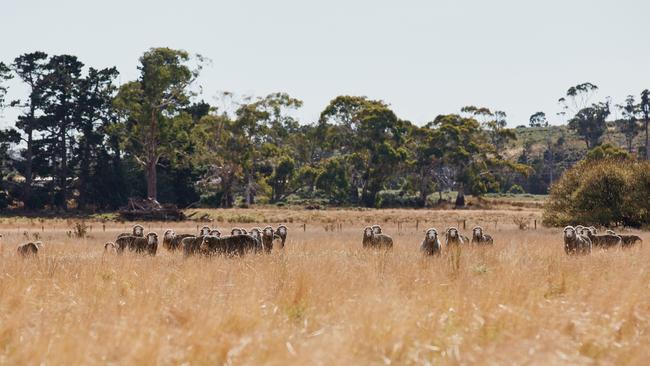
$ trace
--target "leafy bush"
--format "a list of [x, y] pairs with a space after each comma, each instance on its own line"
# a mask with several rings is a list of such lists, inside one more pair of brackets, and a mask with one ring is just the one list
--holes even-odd
[[582, 161], [566, 172], [558, 182], [552, 187], [549, 198], [545, 206], [544, 217], [544, 224], [554, 226], [560, 226], [572, 224], [595, 225], [623, 225], [636, 227], [650, 223], [650, 204], [647, 199], [650, 195], [650, 162], [639, 162], [628, 159], [609, 159], [594, 161]]
[[587, 153], [586, 158], [587, 161], [596, 161], [606, 159], [625, 160], [630, 159], [629, 153], [622, 149], [618, 147], [614, 146], [610, 144], [604, 144], [598, 146]]
[[402, 191], [390, 191], [380, 191], [377, 196], [377, 208], [391, 208], [412, 207], [416, 207], [420, 206], [420, 197], [417, 195], [410, 195]]

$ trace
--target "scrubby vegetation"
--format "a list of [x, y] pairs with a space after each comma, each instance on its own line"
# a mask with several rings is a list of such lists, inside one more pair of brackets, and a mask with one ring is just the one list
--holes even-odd
[[[585, 157], [589, 148], [594, 157], [610, 153], [604, 150], [626, 147], [622, 154], [644, 159], [648, 143], [641, 132], [647, 125], [650, 102], [645, 91], [638, 102], [631, 95], [620, 107], [622, 119], [608, 122], [612, 107], [608, 102], [589, 103], [598, 87], [588, 82], [570, 87], [562, 101], [568, 124], [550, 127], [544, 112], [533, 113], [527, 127], [509, 128], [506, 112], [479, 106], [468, 106], [420, 121], [400, 119], [387, 101], [347, 95], [334, 96], [315, 121], [299, 121], [293, 113], [303, 105], [301, 100], [280, 91], [261, 97], [222, 94], [214, 104], [205, 102], [195, 89], [205, 60], [201, 56], [169, 48], [152, 48], [139, 57], [139, 77], [117, 86], [118, 69], [86, 67], [75, 55], [51, 55], [34, 51], [0, 63], [0, 108], [14, 108], [19, 114], [15, 120], [1, 122], [10, 127], [0, 131], [0, 208], [61, 212], [73, 209], [83, 212], [110, 211], [124, 205], [129, 197], [147, 197], [183, 207], [249, 207], [257, 203], [286, 204], [293, 202], [334, 206], [396, 207], [431, 207], [440, 205], [449, 191], [456, 192], [454, 205], [465, 206], [465, 194], [479, 196], [489, 193], [544, 194], [566, 169]], [[6, 80], [11, 78], [24, 85], [23, 93], [8, 89]]]
[[[568, 170], [554, 186], [546, 203], [544, 214], [544, 224], [558, 226], [573, 224], [613, 226], [621, 225], [637, 227], [650, 224], [650, 163], [646, 161], [637, 161], [623, 157], [616, 151], [610, 156], [603, 159], [587, 159]], [[601, 156], [602, 151], [592, 155]]]

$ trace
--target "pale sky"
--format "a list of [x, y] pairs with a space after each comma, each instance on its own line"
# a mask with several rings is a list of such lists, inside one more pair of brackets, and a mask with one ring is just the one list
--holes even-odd
[[[600, 87], [598, 100], [610, 95], [615, 103], [622, 103], [627, 94], [638, 94], [650, 85], [650, 0], [558, 0], [536, 1], [514, 0], [449, 0], [435, 1], [331, 0], [327, 1], [271, 0], [204, 1], [138, 0], [2, 0], [0, 6], [1, 60], [7, 63], [19, 54], [39, 50], [52, 54], [72, 53], [86, 64], [97, 68], [117, 65], [121, 83], [136, 78], [138, 57], [150, 47], [165, 46], [182, 49], [209, 57], [214, 61], [201, 75], [205, 101], [215, 103], [214, 96], [220, 91], [259, 96], [281, 91], [303, 100], [305, 105], [298, 114], [302, 122], [313, 122], [332, 97], [343, 94], [362, 95], [388, 102], [399, 117], [422, 124], [441, 114], [458, 112], [463, 105], [476, 105], [507, 111], [510, 126], [526, 124], [530, 115], [537, 111], [545, 111], [553, 124], [557, 124], [558, 100], [569, 86], [589, 80]], [[6, 127], [15, 113], [6, 109], [0, 118], [0, 126]], [[21, 89], [12, 84], [15, 96]]]

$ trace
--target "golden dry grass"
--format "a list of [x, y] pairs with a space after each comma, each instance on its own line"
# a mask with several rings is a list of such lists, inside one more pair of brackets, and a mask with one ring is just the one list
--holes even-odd
[[[517, 230], [511, 219], [522, 212], [493, 211], [449, 212], [409, 210], [297, 212], [270, 209], [245, 213], [278, 220], [293, 217], [285, 253], [234, 258], [189, 258], [160, 249], [158, 257], [103, 255], [103, 244], [129, 225], [109, 223], [104, 231], [100, 222], [92, 222], [91, 238], [75, 240], [66, 234], [72, 222], [52, 220], [1, 219], [0, 260], [0, 364], [90, 365], [95, 364], [151, 365], [184, 364], [358, 365], [367, 364], [590, 364], [645, 365], [650, 358], [650, 253], [643, 247], [622, 251], [596, 252], [586, 257], [567, 257], [562, 250], [561, 235], [557, 229]], [[425, 227], [455, 225], [465, 216], [468, 227], [479, 221], [496, 238], [494, 248], [463, 250], [458, 268], [446, 256], [425, 260], [417, 252]], [[370, 253], [361, 249], [361, 229], [369, 220], [379, 222], [396, 241], [392, 253]], [[35, 260], [17, 257], [15, 247], [38, 232], [46, 245]], [[178, 231], [195, 231], [196, 223], [167, 224], [155, 223], [144, 226], [162, 235], [161, 228], [174, 227]], [[335, 220], [345, 223], [342, 231], [324, 232], [323, 223]], [[212, 225], [222, 228], [257, 225], [223, 223]], [[415, 218], [430, 221], [415, 229]], [[404, 221], [399, 232], [395, 221]], [[538, 217], [537, 212], [525, 212], [532, 217]], [[492, 221], [499, 217], [496, 231]]]

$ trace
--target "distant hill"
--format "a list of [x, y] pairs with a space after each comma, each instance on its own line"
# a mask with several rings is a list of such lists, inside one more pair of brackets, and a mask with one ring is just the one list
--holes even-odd
[[[542, 151], [546, 145], [550, 136], [552, 143], [563, 137], [565, 141], [562, 147], [579, 155], [584, 156], [587, 151], [585, 143], [582, 138], [569, 129], [567, 125], [558, 125], [560, 126], [538, 127], [524, 127], [522, 126], [515, 128], [517, 140], [511, 142], [505, 154], [510, 158], [516, 158], [520, 156], [526, 143], [531, 144], [532, 151]], [[617, 122], [612, 121], [608, 123], [608, 129], [601, 139], [602, 144], [608, 143], [622, 148], [627, 150], [625, 136], [620, 132], [616, 126]], [[644, 145], [644, 135], [641, 131], [633, 143], [633, 153], [636, 153], [637, 149]]]

